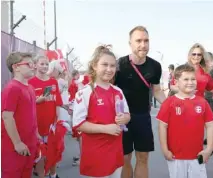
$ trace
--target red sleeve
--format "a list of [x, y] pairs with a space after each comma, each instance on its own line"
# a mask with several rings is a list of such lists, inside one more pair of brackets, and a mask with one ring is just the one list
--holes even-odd
[[169, 109], [170, 105], [171, 97], [167, 99], [162, 103], [162, 104], [159, 111], [157, 116], [156, 118], [161, 121], [167, 124], [168, 124], [169, 119], [170, 115]]
[[4, 111], [8, 111], [15, 112], [16, 110], [17, 105], [18, 107], [19, 97], [20, 91], [17, 87], [11, 86], [6, 88], [5, 88], [2, 93], [2, 101], [1, 105], [2, 112]]
[[204, 116], [205, 118], [204, 119], [205, 123], [212, 122], [213, 120], [213, 114], [210, 106], [208, 102], [206, 100], [205, 102], [205, 111]]
[[63, 104], [63, 103], [59, 89], [57, 81], [56, 82], [56, 106], [62, 106]]
[[208, 82], [206, 88], [206, 90], [210, 91], [213, 90], [213, 80], [210, 75], [206, 74], [208, 78]]
[[82, 81], [83, 85], [85, 85], [89, 83], [89, 78], [86, 74], [84, 77], [83, 83]]
[[78, 89], [75, 83], [72, 81], [68, 90], [70, 95], [70, 97], [69, 101], [72, 101], [75, 97], [76, 92], [77, 94]]
[[170, 85], [175, 85], [175, 80], [173, 75], [172, 74], [172, 78], [170, 82]]

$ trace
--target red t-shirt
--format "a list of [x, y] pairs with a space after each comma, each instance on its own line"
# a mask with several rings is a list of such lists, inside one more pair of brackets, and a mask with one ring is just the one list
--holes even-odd
[[[3, 90], [1, 96], [1, 106], [2, 104], [1, 112], [5, 111], [9, 111], [14, 112], [14, 117], [17, 129], [20, 136], [22, 142], [26, 144], [29, 148], [36, 148], [37, 140], [37, 132], [36, 111], [36, 104], [35, 99], [36, 101], [35, 93], [32, 87], [30, 86], [25, 85], [20, 82], [16, 80], [11, 80]], [[2, 121], [1, 128], [1, 134], [2, 152], [14, 150], [14, 147], [12, 142], [6, 131], [3, 119]]]
[[[89, 176], [94, 177], [102, 177], [111, 175], [116, 169], [123, 166], [124, 160], [122, 142], [122, 135], [116, 136], [105, 134], [92, 134], [82, 133], [82, 152], [80, 166], [80, 171], [81, 175]], [[75, 130], [77, 128], [86, 121], [97, 124], [101, 124], [106, 125], [115, 123], [115, 96], [118, 95], [124, 102], [124, 112], [129, 113], [129, 110], [124, 96], [122, 92], [118, 87], [112, 86], [107, 90], [97, 86], [95, 88], [92, 92], [91, 85], [86, 86], [76, 94], [76, 95], [73, 113], [73, 125]]]
[[47, 136], [49, 132], [50, 126], [52, 124], [56, 121], [57, 117], [56, 112], [56, 108], [57, 106], [61, 106], [63, 104], [59, 90], [58, 86], [58, 82], [54, 78], [50, 78], [50, 79], [45, 81], [41, 80], [35, 76], [31, 79], [29, 80], [29, 84], [31, 84], [34, 88], [35, 89], [36, 97], [38, 97], [42, 95], [44, 91], [44, 90], [47, 86], [51, 86], [52, 88], [51, 92], [46, 101], [39, 103], [38, 102], [36, 106], [37, 112], [37, 116], [38, 130], [40, 135], [43, 136]]
[[[68, 91], [70, 95], [69, 101], [73, 101], [75, 97], [75, 95], [79, 89], [77, 84], [76, 83], [76, 82], [73, 78], [71, 82], [71, 83], [68, 89]], [[89, 83], [89, 78], [86, 74], [84, 77], [83, 75], [82, 81], [78, 81], [84, 86]], [[80, 80], [81, 80], [81, 78], [77, 79]]]
[[[204, 97], [204, 94], [205, 90], [209, 91], [213, 90], [213, 80], [209, 74], [204, 72], [204, 71], [200, 66], [196, 71], [197, 88], [196, 95], [199, 96]], [[170, 83], [170, 85], [175, 85], [175, 81], [174, 77], [173, 77]]]
[[213, 115], [210, 107], [206, 100], [202, 97], [196, 96], [190, 99], [180, 99], [175, 96], [171, 96], [165, 100], [165, 101], [162, 105], [160, 110], [157, 116], [157, 119], [163, 122], [168, 125], [167, 134], [167, 138], [168, 148], [174, 155], [176, 159], [196, 159], [199, 152], [202, 151], [203, 147], [204, 132], [205, 124], [213, 121]]

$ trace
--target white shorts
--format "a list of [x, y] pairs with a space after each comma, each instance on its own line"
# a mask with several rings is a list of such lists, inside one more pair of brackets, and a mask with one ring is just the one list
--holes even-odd
[[169, 172], [170, 178], [207, 178], [207, 176], [205, 164], [199, 164], [197, 159], [193, 160], [181, 160], [167, 161], [168, 165]]
[[102, 177], [92, 177], [84, 176], [81, 178], [121, 178], [121, 174], [122, 168], [121, 166], [120, 168], [116, 169], [114, 173], [108, 176]]

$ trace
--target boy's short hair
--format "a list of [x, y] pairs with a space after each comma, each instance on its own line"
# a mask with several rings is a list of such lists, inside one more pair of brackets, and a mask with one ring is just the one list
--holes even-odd
[[181, 65], [176, 68], [174, 73], [174, 77], [175, 79], [179, 79], [181, 76], [183, 72], [193, 72], [194, 74], [195, 70], [194, 67], [188, 64], [183, 64], [185, 65]]
[[175, 68], [173, 64], [171, 64], [167, 67], [171, 70], [174, 70]]
[[10, 72], [14, 72], [13, 71], [12, 65], [15, 64], [19, 63], [23, 61], [23, 59], [29, 57], [27, 58], [32, 58], [32, 54], [30, 53], [17, 52], [14, 52], [10, 53], [6, 60], [7, 66]]

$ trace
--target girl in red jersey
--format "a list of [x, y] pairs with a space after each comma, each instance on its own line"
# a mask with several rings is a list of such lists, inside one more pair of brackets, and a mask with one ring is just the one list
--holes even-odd
[[[193, 45], [189, 51], [188, 56], [188, 63], [194, 67], [196, 71], [196, 76], [197, 84], [196, 93], [194, 93], [198, 96], [204, 97], [204, 93], [206, 90], [209, 91], [213, 91], [213, 80], [209, 74], [207, 72], [207, 68], [205, 60], [205, 51], [204, 47], [200, 44], [197, 43]], [[171, 88], [172, 90], [177, 92], [178, 90], [177, 86], [175, 86], [174, 77], [173, 80], [171, 83]]]
[[[74, 129], [82, 132], [82, 150], [80, 166], [80, 172], [82, 176], [89, 177], [120, 178], [121, 174], [121, 170], [124, 162], [122, 142], [122, 131], [120, 127], [121, 124], [127, 124], [130, 119], [129, 111], [126, 100], [122, 92], [118, 87], [114, 86], [110, 83], [114, 76], [116, 71], [116, 59], [114, 54], [105, 46], [99, 46], [95, 51], [92, 59], [89, 65], [89, 74], [91, 77], [91, 84], [85, 86], [82, 90], [78, 91], [75, 98], [73, 114], [73, 123]], [[119, 97], [124, 103], [124, 113], [120, 113], [116, 116], [115, 105], [115, 97]]]
[[[70, 96], [69, 100], [71, 104], [73, 104], [75, 98], [75, 94], [86, 85], [89, 83], [89, 77], [86, 75], [80, 75], [79, 71], [77, 70], [73, 70], [72, 73], [72, 79], [68, 90], [70, 94]], [[71, 106], [71, 107], [72, 108], [74, 106]]]
[[[52, 124], [56, 121], [59, 109], [59, 108], [62, 104], [62, 101], [58, 86], [58, 82], [53, 78], [50, 78], [47, 74], [48, 69], [49, 65], [49, 62], [47, 58], [43, 56], [38, 56], [36, 60], [36, 67], [37, 71], [36, 72], [36, 76], [29, 80], [29, 84], [30, 84], [34, 87], [36, 94], [36, 101], [37, 117], [38, 129], [39, 133], [42, 137], [44, 143], [48, 143], [47, 142], [50, 126]], [[42, 177], [44, 173], [44, 159], [41, 159], [38, 163], [36, 167], [37, 173]], [[50, 170], [50, 178], [57, 178], [56, 172], [56, 168], [54, 165]]]

